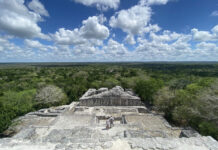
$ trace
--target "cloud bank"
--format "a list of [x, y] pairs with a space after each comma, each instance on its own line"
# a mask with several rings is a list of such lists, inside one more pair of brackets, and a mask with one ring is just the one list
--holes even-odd
[[[115, 11], [111, 16], [106, 18], [103, 13], [85, 18], [78, 27], [69, 29], [61, 27], [52, 33], [47, 34], [43, 33], [39, 23], [46, 20], [46, 17], [51, 17], [42, 3], [38, 0], [33, 0], [26, 4], [24, 0], [0, 0], [0, 61], [181, 61], [185, 60], [189, 61], [198, 60], [196, 61], [218, 60], [218, 25], [214, 25], [210, 30], [206, 31], [195, 28], [191, 29], [186, 33], [179, 33], [163, 29], [157, 24], [152, 24], [152, 17], [154, 13], [152, 7], [154, 5], [165, 5], [171, 1], [165, 0], [140, 0], [137, 4], [126, 9], [117, 10], [120, 4], [120, 0], [110, 0], [106, 1], [102, 0], [74, 0], [87, 6], [95, 6], [100, 9], [114, 9]], [[121, 32], [125, 35], [116, 39], [115, 30]], [[12, 41], [17, 38], [21, 39], [23, 43], [18, 45]]]

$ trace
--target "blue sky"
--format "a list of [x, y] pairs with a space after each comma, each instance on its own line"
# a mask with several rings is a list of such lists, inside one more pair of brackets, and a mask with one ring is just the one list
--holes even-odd
[[6, 0], [0, 0], [0, 62], [59, 62], [104, 61], [218, 61], [218, 0]]

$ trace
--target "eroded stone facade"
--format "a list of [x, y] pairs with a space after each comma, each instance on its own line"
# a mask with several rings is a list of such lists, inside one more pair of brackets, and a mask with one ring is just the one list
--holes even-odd
[[89, 89], [80, 99], [80, 106], [138, 106], [142, 105], [140, 98], [136, 96], [132, 93], [128, 91], [124, 91], [123, 87], [117, 86], [111, 89], [109, 91], [108, 88], [101, 88], [97, 90], [95, 89]]

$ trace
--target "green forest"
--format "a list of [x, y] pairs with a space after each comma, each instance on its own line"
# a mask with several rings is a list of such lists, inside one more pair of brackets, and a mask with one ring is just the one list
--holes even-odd
[[11, 125], [12, 120], [29, 112], [48, 107], [67, 104], [73, 101], [78, 101], [81, 96], [90, 88], [95, 88], [106, 87], [110, 88], [119, 85], [126, 89], [132, 89], [150, 109], [163, 113], [166, 119], [172, 124], [183, 127], [190, 126], [199, 132], [203, 135], [209, 135], [218, 140], [218, 63], [212, 62], [208, 63], [200, 62], [163, 62], [155, 62], [153, 63], [42, 63], [0, 64], [0, 133], [2, 133]]

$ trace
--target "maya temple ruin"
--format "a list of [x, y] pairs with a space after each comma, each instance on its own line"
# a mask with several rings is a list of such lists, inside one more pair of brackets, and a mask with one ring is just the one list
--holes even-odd
[[[130, 90], [125, 90], [121, 87], [117, 86], [111, 89], [106, 88], [94, 89], [90, 89], [81, 97], [79, 102], [74, 102], [68, 105], [43, 109], [36, 112], [31, 112], [17, 119], [19, 123], [14, 126], [12, 130], [16, 130], [16, 134], [10, 138], [4, 138], [0, 139], [0, 150], [218, 150], [218, 142], [210, 136], [202, 136], [191, 128], [183, 128], [171, 126], [160, 114], [149, 110], [144, 106], [139, 97]], [[106, 121], [110, 116], [114, 116], [114, 126], [110, 129], [106, 131]]]

